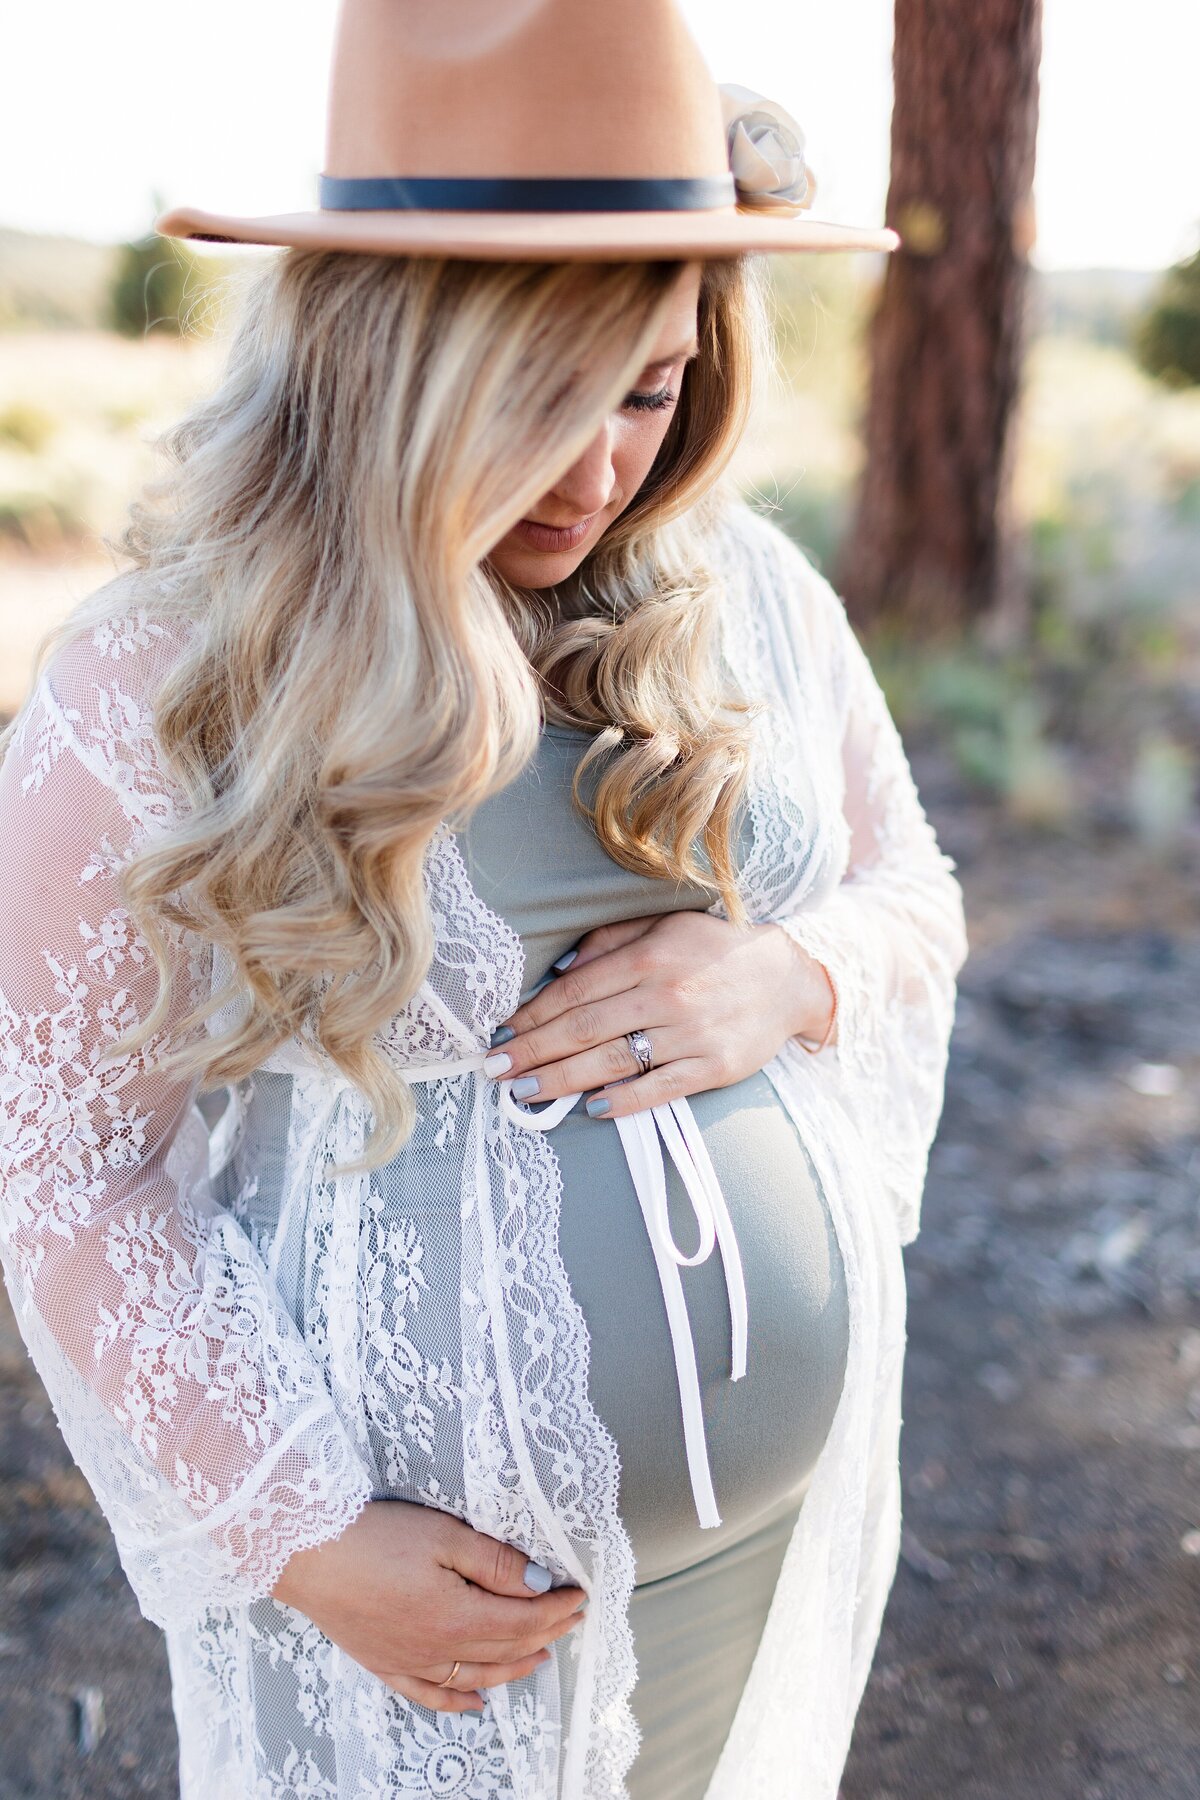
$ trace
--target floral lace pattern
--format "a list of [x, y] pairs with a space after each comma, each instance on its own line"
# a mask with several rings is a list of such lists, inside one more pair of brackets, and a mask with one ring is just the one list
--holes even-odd
[[318, 1365], [310, 1359], [241, 1232], [207, 1201], [204, 1176], [207, 1142], [183, 1096], [156, 1072], [156, 1056], [209, 978], [203, 947], [172, 939], [180, 986], [168, 1023], [136, 1054], [112, 1057], [109, 1047], [148, 1010], [157, 984], [150, 953], [117, 896], [116, 878], [124, 858], [174, 814], [175, 797], [158, 774], [150, 712], [122, 685], [105, 686], [77, 651], [37, 685], [0, 772], [0, 809], [17, 806], [13, 833], [48, 896], [34, 915], [17, 870], [3, 877], [6, 930], [0, 960], [0, 1248], [14, 1305], [73, 1452], [110, 1505], [122, 1557], [147, 1615], [160, 1621], [213, 1595], [263, 1591], [295, 1548], [340, 1530], [368, 1496], [365, 1472], [349, 1454]]
[[[0, 874], [0, 1252], [21, 1325], [73, 1453], [100, 1498], [143, 1611], [168, 1631], [183, 1800], [251, 1794], [266, 1800], [436, 1793], [471, 1800], [622, 1800], [635, 1754], [632, 1549], [620, 1517], [617, 1449], [588, 1398], [588, 1333], [557, 1249], [562, 1176], [548, 1135], [512, 1124], [492, 1083], [471, 1072], [420, 1083], [417, 1130], [393, 1160], [364, 1175], [330, 1173], [360, 1152], [372, 1122], [364, 1099], [311, 1041], [291, 1040], [230, 1091], [217, 1124], [154, 1061], [190, 1003], [224, 985], [219, 958], [182, 936], [170, 942], [179, 985], [162, 1035], [132, 1058], [104, 1053], [154, 999], [155, 967], [116, 890], [123, 860], [177, 816], [178, 800], [158, 762], [151, 700], [177, 649], [175, 629], [137, 608], [58, 652], [22, 711], [0, 768], [0, 815], [18, 852]], [[828, 968], [839, 993], [839, 1038], [815, 1057], [788, 1043], [765, 1070], [802, 1133], [830, 1204], [846, 1271], [852, 1338], [842, 1399], [785, 1559], [767, 1627], [707, 1800], [834, 1800], [898, 1549], [897, 1433], [905, 1329], [901, 1244], [916, 1231], [926, 1155], [937, 1123], [957, 969], [965, 952], [960, 891], [923, 815], [895, 729], [839, 600], [778, 529], [737, 503], [712, 543], [727, 594], [722, 654], [742, 689], [762, 701], [748, 800], [753, 846], [740, 878], [751, 917], [776, 920]], [[391, 1692], [269, 1591], [292, 1550], [336, 1536], [371, 1497], [433, 1505], [521, 1548], [591, 1594], [587, 1619], [533, 1675], [490, 1693], [483, 1717], [433, 1713]], [[472, 889], [453, 833], [443, 826], [426, 856], [436, 953], [424, 984], [379, 1040], [401, 1067], [455, 1060], [483, 1047], [523, 991], [521, 943]]]

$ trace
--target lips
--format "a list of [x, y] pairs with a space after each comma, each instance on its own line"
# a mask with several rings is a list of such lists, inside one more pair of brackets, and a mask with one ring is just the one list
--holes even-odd
[[570, 527], [561, 528], [544, 525], [524, 518], [516, 525], [515, 530], [531, 547], [545, 551], [564, 551], [577, 547], [587, 536], [596, 514]]

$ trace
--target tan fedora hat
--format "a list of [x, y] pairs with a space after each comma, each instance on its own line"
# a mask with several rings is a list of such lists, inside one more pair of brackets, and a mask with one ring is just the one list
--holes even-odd
[[800, 127], [779, 105], [740, 86], [716, 86], [675, 0], [340, 0], [328, 98], [325, 166], [316, 210], [255, 217], [215, 214], [187, 206], [172, 207], [154, 222], [158, 233], [182, 238], [416, 255], [553, 260], [716, 257], [751, 251], [894, 250], [897, 234], [808, 217], [814, 190]]

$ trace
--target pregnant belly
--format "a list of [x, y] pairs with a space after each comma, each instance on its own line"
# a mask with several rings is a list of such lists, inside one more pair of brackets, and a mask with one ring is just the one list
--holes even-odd
[[[574, 1296], [586, 1316], [591, 1342], [589, 1389], [593, 1405], [616, 1441], [621, 1464], [619, 1506], [633, 1545], [638, 1584], [671, 1576], [745, 1537], [799, 1504], [832, 1422], [844, 1379], [848, 1344], [848, 1311], [840, 1252], [827, 1207], [798, 1131], [767, 1077], [760, 1072], [733, 1086], [688, 1097], [734, 1221], [744, 1267], [749, 1319], [747, 1373], [739, 1382], [729, 1380], [731, 1321], [719, 1250], [700, 1266], [680, 1270], [697, 1360], [710, 1465], [722, 1525], [703, 1529], [697, 1520], [689, 1477], [670, 1333], [653, 1255], [616, 1126], [575, 1109], [549, 1133], [563, 1176], [560, 1247]], [[696, 1227], [682, 1182], [666, 1158], [672, 1235], [687, 1254], [697, 1243]]]

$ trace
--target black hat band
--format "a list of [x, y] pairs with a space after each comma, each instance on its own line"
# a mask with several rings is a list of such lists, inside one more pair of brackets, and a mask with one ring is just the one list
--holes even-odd
[[326, 211], [422, 210], [484, 212], [620, 212], [702, 210], [735, 204], [737, 191], [733, 176], [682, 178], [528, 177], [338, 177], [319, 175], [319, 206]]

